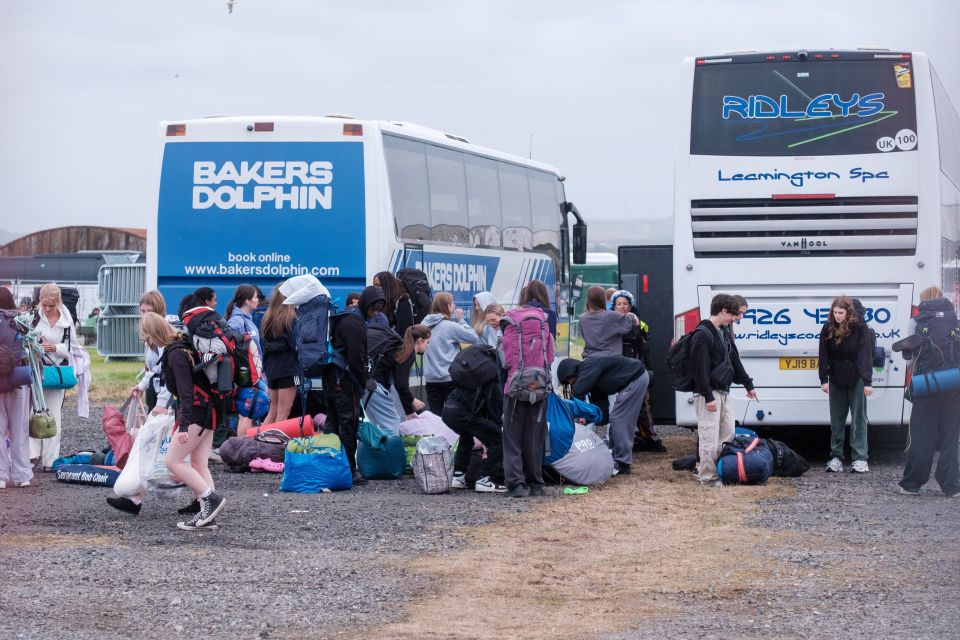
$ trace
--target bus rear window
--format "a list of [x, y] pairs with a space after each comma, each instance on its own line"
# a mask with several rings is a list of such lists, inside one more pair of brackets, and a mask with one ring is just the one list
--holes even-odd
[[702, 65], [695, 68], [691, 130], [690, 155], [752, 156], [840, 155], [907, 151], [917, 148], [913, 67], [909, 60], [857, 61], [760, 62]]

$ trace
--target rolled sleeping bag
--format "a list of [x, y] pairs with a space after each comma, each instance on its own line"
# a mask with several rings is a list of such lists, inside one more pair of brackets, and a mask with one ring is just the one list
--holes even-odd
[[18, 366], [14, 367], [10, 375], [6, 377], [0, 378], [0, 393], [6, 393], [12, 391], [16, 388], [30, 384], [32, 380], [31, 366]]
[[920, 374], [914, 374], [911, 380], [911, 391], [914, 398], [941, 393], [957, 391], [960, 387], [960, 368], [947, 368]]
[[303, 417], [303, 427], [301, 433], [300, 421], [299, 417], [290, 419], [280, 422], [248, 428], [246, 433], [246, 437], [253, 437], [264, 431], [271, 430], [278, 430], [292, 438], [303, 436], [312, 436], [315, 432], [312, 418], [308, 415]]
[[62, 464], [55, 471], [56, 479], [61, 482], [94, 486], [113, 487], [122, 470], [114, 466], [106, 466], [87, 464]]

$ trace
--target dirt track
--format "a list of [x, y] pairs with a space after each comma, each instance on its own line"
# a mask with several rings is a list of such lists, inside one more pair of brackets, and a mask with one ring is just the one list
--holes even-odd
[[[460, 633], [445, 625], [454, 611], [432, 614], [430, 608], [404, 609], [427, 594], [443, 593], [447, 586], [438, 574], [415, 572], [411, 561], [427, 558], [435, 567], [498, 541], [498, 529], [519, 521], [559, 531], [565, 517], [578, 508], [575, 496], [528, 502], [463, 492], [442, 496], [420, 496], [410, 480], [371, 483], [368, 487], [341, 494], [297, 495], [277, 493], [277, 477], [228, 474], [214, 467], [218, 487], [229, 501], [217, 532], [193, 534], [176, 530], [175, 502], [153, 502], [136, 519], [114, 511], [103, 502], [110, 490], [62, 484], [43, 474], [30, 489], [0, 491], [0, 638], [184, 638], [184, 633], [213, 638], [322, 637], [359, 628], [365, 637], [394, 637], [390, 624], [413, 610], [420, 637], [485, 637], [483, 626]], [[871, 473], [865, 476], [824, 474], [819, 436], [809, 440], [814, 468], [802, 479], [773, 483], [769, 489], [723, 488], [721, 497], [691, 498], [689, 508], [721, 509], [725, 500], [744, 513], [729, 530], [730, 558], [748, 558], [757, 575], [720, 560], [705, 580], [695, 572], [696, 545], [684, 549], [670, 580], [681, 588], [644, 585], [644, 601], [612, 601], [609, 629], [600, 622], [590, 628], [597, 637], [623, 638], [738, 637], [800, 637], [955, 638], [960, 615], [960, 500], [946, 500], [928, 488], [917, 498], [897, 495], [895, 482], [902, 456], [898, 439], [872, 443]], [[663, 478], [662, 492], [678, 487], [689, 496], [688, 477], [667, 470], [668, 455], [641, 460], [649, 475], [614, 480], [609, 489], [590, 493], [594, 507], [642, 497]], [[67, 427], [63, 450], [100, 445], [98, 416]], [[650, 562], [669, 575], [672, 557], [658, 553], [655, 534], [639, 542], [633, 562], [637, 577]], [[584, 637], [529, 628], [518, 618], [515, 637]], [[558, 620], [577, 613], [576, 597], [560, 606], [547, 598], [542, 606], [557, 606]], [[677, 432], [670, 441], [673, 452], [689, 446], [689, 438]], [[514, 590], [507, 575], [490, 589]], [[544, 593], [548, 593], [558, 575], [541, 578]], [[523, 568], [526, 557], [518, 546], [513, 563]], [[779, 496], [756, 505], [759, 494]]]

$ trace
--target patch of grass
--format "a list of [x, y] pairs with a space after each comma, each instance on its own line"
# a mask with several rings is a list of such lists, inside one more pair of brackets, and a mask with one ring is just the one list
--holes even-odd
[[[435, 579], [428, 595], [408, 608], [404, 620], [377, 628], [360, 630], [358, 637], [421, 638], [587, 638], [627, 629], [654, 617], [675, 614], [685, 600], [724, 597], [771, 583], [784, 571], [782, 566], [754, 552], [758, 544], [784, 544], [782, 533], [744, 527], [744, 518], [757, 509], [759, 501], [792, 496], [793, 488], [779, 478], [763, 486], [702, 487], [687, 473], [673, 471], [669, 463], [677, 454], [694, 451], [693, 439], [685, 435], [668, 438], [669, 454], [645, 454], [633, 467], [633, 472], [585, 494], [541, 502], [528, 515], [503, 515], [493, 524], [463, 533], [469, 546], [457, 554], [432, 556], [412, 562], [410, 569]], [[788, 544], [798, 546], [803, 542], [794, 534]]]
[[91, 368], [92, 380], [88, 393], [91, 404], [101, 405], [111, 403], [121, 404], [126, 398], [130, 389], [136, 384], [138, 374], [143, 370], [143, 360], [114, 360], [106, 361], [104, 357], [97, 354], [95, 348], [88, 347], [91, 359]]

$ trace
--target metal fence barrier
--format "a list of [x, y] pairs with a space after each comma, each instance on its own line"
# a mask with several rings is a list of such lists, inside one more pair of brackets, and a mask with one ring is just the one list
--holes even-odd
[[100, 267], [98, 274], [98, 288], [100, 301], [102, 305], [110, 307], [136, 307], [139, 303], [139, 299], [146, 287], [146, 264], [108, 264]]
[[122, 315], [109, 315], [101, 314], [98, 319], [97, 328], [97, 351], [101, 356], [110, 357], [142, 357], [144, 353], [144, 345], [139, 333], [140, 315], [135, 313]]

